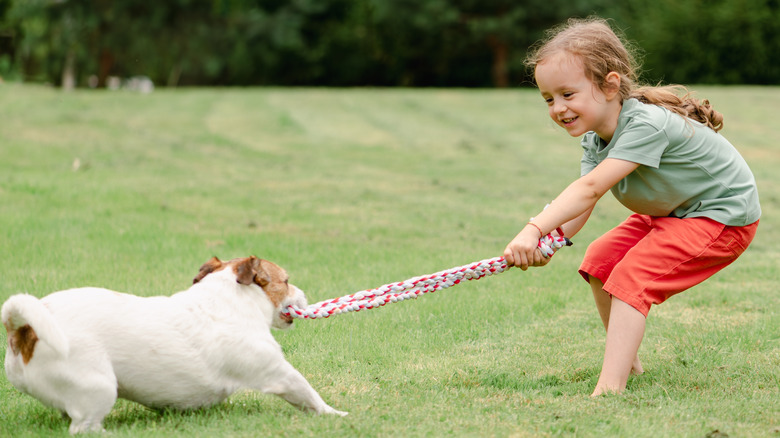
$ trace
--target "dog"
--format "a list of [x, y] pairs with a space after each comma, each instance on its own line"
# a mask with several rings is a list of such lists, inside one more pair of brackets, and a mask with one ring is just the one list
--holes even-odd
[[5, 359], [6, 376], [16, 388], [67, 414], [71, 418], [70, 433], [103, 431], [102, 420], [110, 412], [118, 396], [152, 408], [191, 409], [217, 404], [238, 390], [248, 388], [279, 396], [300, 409], [320, 414], [348, 415], [327, 405], [308, 382], [284, 357], [281, 347], [272, 336], [271, 327], [282, 329], [291, 327], [294, 319], [282, 313], [288, 305], [307, 306], [304, 292], [289, 283], [285, 270], [271, 262], [251, 256], [224, 262], [215, 257], [203, 264], [189, 289], [170, 296], [141, 297], [99, 288], [79, 288], [55, 292], [41, 299], [25, 294], [12, 295], [2, 306], [2, 321], [8, 333], [8, 347]]

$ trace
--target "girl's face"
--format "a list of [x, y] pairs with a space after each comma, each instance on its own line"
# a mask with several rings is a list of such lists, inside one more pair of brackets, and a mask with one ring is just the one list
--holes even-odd
[[[617, 86], [605, 93], [586, 76], [581, 61], [576, 57], [566, 53], [557, 53], [538, 63], [535, 70], [536, 83], [548, 106], [550, 117], [572, 136], [577, 137], [594, 130], [606, 143], [611, 140], [617, 126], [617, 122], [621, 107], [621, 103], [617, 93]], [[616, 78], [618, 87], [620, 82], [618, 74], [611, 73], [607, 77], [607, 83], [611, 86]]]

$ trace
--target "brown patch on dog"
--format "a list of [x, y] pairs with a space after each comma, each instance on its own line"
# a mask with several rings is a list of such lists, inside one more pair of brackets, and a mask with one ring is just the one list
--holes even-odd
[[253, 256], [247, 258], [231, 260], [228, 264], [232, 265], [237, 278], [237, 282], [246, 285], [253, 283], [259, 285], [263, 289], [270, 300], [275, 307], [279, 307], [284, 300], [289, 294], [288, 276], [285, 270], [270, 261], [259, 259]]
[[202, 280], [205, 276], [218, 270], [222, 268], [224, 264], [216, 257], [213, 257], [201, 266], [199, 272], [193, 280], [193, 284], [195, 284]]
[[266, 273], [262, 269], [260, 265], [260, 260], [253, 256], [241, 259], [236, 259], [230, 262], [234, 264], [233, 268], [236, 275], [236, 281], [241, 284], [248, 285], [255, 283], [259, 284], [262, 287], [270, 281]]
[[16, 355], [21, 353], [24, 365], [29, 363], [33, 356], [35, 346], [39, 338], [31, 326], [27, 324], [15, 330], [8, 330], [8, 339], [11, 350]]
[[268, 276], [270, 280], [264, 287], [261, 283], [258, 283], [264, 290], [275, 307], [279, 307], [284, 300], [290, 295], [289, 277], [286, 271], [277, 265], [269, 261], [260, 259], [260, 265], [263, 270]]
[[[214, 256], [201, 267], [199, 273], [193, 280], [193, 284], [198, 282], [211, 273], [228, 267], [232, 267], [238, 283], [246, 285], [257, 284], [263, 289], [274, 306], [278, 308], [285, 299], [290, 294], [288, 281], [289, 277], [285, 270], [272, 262], [252, 256], [249, 257], [234, 259], [224, 263]], [[292, 322], [291, 316], [288, 322]]]

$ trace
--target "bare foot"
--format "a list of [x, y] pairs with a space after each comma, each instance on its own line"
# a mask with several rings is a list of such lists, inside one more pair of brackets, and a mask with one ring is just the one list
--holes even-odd
[[643, 367], [637, 355], [634, 360], [632, 364], [631, 374], [637, 375], [641, 375], [644, 372]]
[[[623, 389], [613, 388], [603, 385], [599, 382], [590, 397], [595, 397], [606, 394], [621, 394], [623, 391]], [[632, 363], [631, 374], [636, 375], [641, 375], [644, 371], [641, 362], [637, 356]]]
[[594, 398], [602, 395], [609, 394], [621, 394], [622, 390], [615, 388], [610, 388], [605, 386], [599, 385], [597, 385], [590, 397]]

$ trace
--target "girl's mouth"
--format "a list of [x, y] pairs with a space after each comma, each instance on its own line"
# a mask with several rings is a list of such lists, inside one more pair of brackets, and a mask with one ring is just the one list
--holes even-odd
[[570, 118], [565, 118], [561, 119], [561, 122], [565, 125], [569, 125], [576, 121], [579, 118], [577, 117], [572, 117]]

